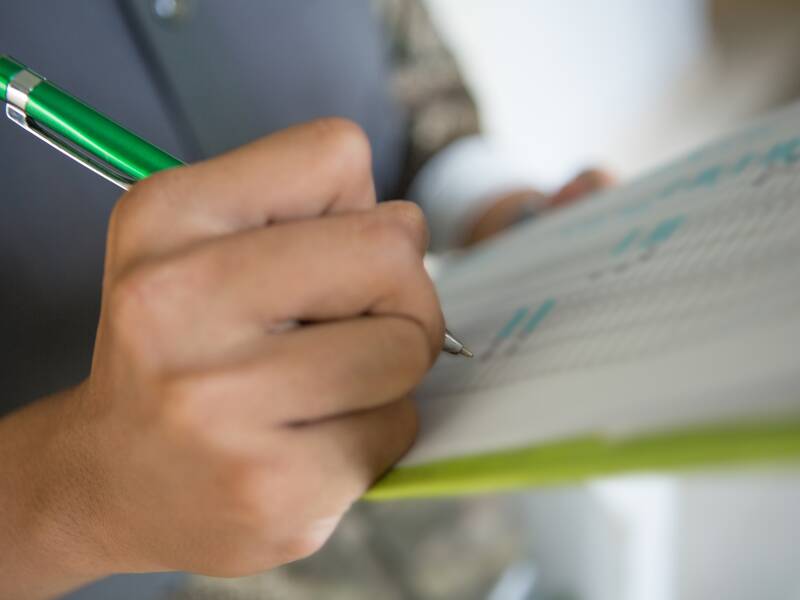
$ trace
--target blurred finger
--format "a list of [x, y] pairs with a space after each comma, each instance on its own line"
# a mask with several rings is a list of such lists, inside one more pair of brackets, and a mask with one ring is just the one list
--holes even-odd
[[549, 208], [560, 207], [590, 195], [594, 193], [613, 186], [616, 182], [614, 177], [606, 171], [599, 169], [587, 169], [580, 173], [551, 197], [548, 204]]

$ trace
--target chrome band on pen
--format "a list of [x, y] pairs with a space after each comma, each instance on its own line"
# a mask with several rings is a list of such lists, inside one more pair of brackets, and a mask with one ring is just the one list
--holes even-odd
[[9, 82], [6, 94], [8, 105], [15, 107], [24, 114], [29, 100], [29, 93], [42, 82], [43, 78], [28, 70], [22, 70], [15, 75]]
[[101, 177], [127, 191], [134, 184], [133, 180], [115, 170], [109, 165], [81, 154], [79, 150], [38, 125], [27, 113], [27, 106], [29, 102], [31, 92], [46, 80], [31, 71], [24, 69], [15, 74], [8, 84], [7, 91], [6, 115], [13, 122], [52, 147]]

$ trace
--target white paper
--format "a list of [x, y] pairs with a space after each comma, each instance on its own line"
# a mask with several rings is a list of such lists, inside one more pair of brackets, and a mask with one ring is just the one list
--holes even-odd
[[596, 433], [625, 436], [689, 425], [800, 416], [800, 105], [784, 110], [633, 183], [526, 226], [444, 267], [438, 286], [449, 327], [477, 354], [473, 360], [443, 355], [416, 395], [422, 416], [419, 440], [402, 464], [406, 465]]

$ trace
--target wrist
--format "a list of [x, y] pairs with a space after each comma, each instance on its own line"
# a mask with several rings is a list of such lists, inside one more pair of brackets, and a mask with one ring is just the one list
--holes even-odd
[[91, 450], [92, 438], [86, 425], [80, 422], [81, 387], [41, 400], [0, 420], [0, 504], [3, 508], [0, 518], [0, 536], [5, 547], [14, 548], [14, 552], [0, 558], [0, 596], [35, 598], [56, 595], [111, 573], [113, 569], [100, 527], [103, 521], [97, 488], [101, 477]]

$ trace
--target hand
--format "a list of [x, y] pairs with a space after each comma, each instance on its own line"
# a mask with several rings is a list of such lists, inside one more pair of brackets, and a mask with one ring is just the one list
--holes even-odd
[[614, 185], [615, 179], [608, 172], [597, 169], [589, 169], [580, 173], [556, 192], [549, 196], [534, 190], [520, 190], [494, 200], [475, 221], [464, 242], [463, 246], [470, 246], [487, 239], [507, 229], [517, 223], [529, 213], [539, 215], [565, 206], [580, 199], [587, 198], [593, 193]]
[[[349, 506], [410, 447], [416, 429], [415, 411], [407, 396], [433, 363], [442, 345], [443, 323], [436, 293], [421, 263], [428, 237], [420, 211], [404, 201], [375, 207], [368, 143], [356, 126], [335, 119], [289, 129], [212, 161], [159, 174], [136, 185], [115, 207], [109, 230], [102, 307], [91, 376], [70, 395], [56, 399], [45, 410], [59, 455], [33, 454], [42, 471], [30, 487], [42, 496], [37, 505], [69, 541], [57, 556], [81, 566], [91, 578], [118, 571], [182, 570], [224, 576], [249, 574], [308, 555], [322, 545]], [[286, 329], [288, 321], [305, 325]]]

